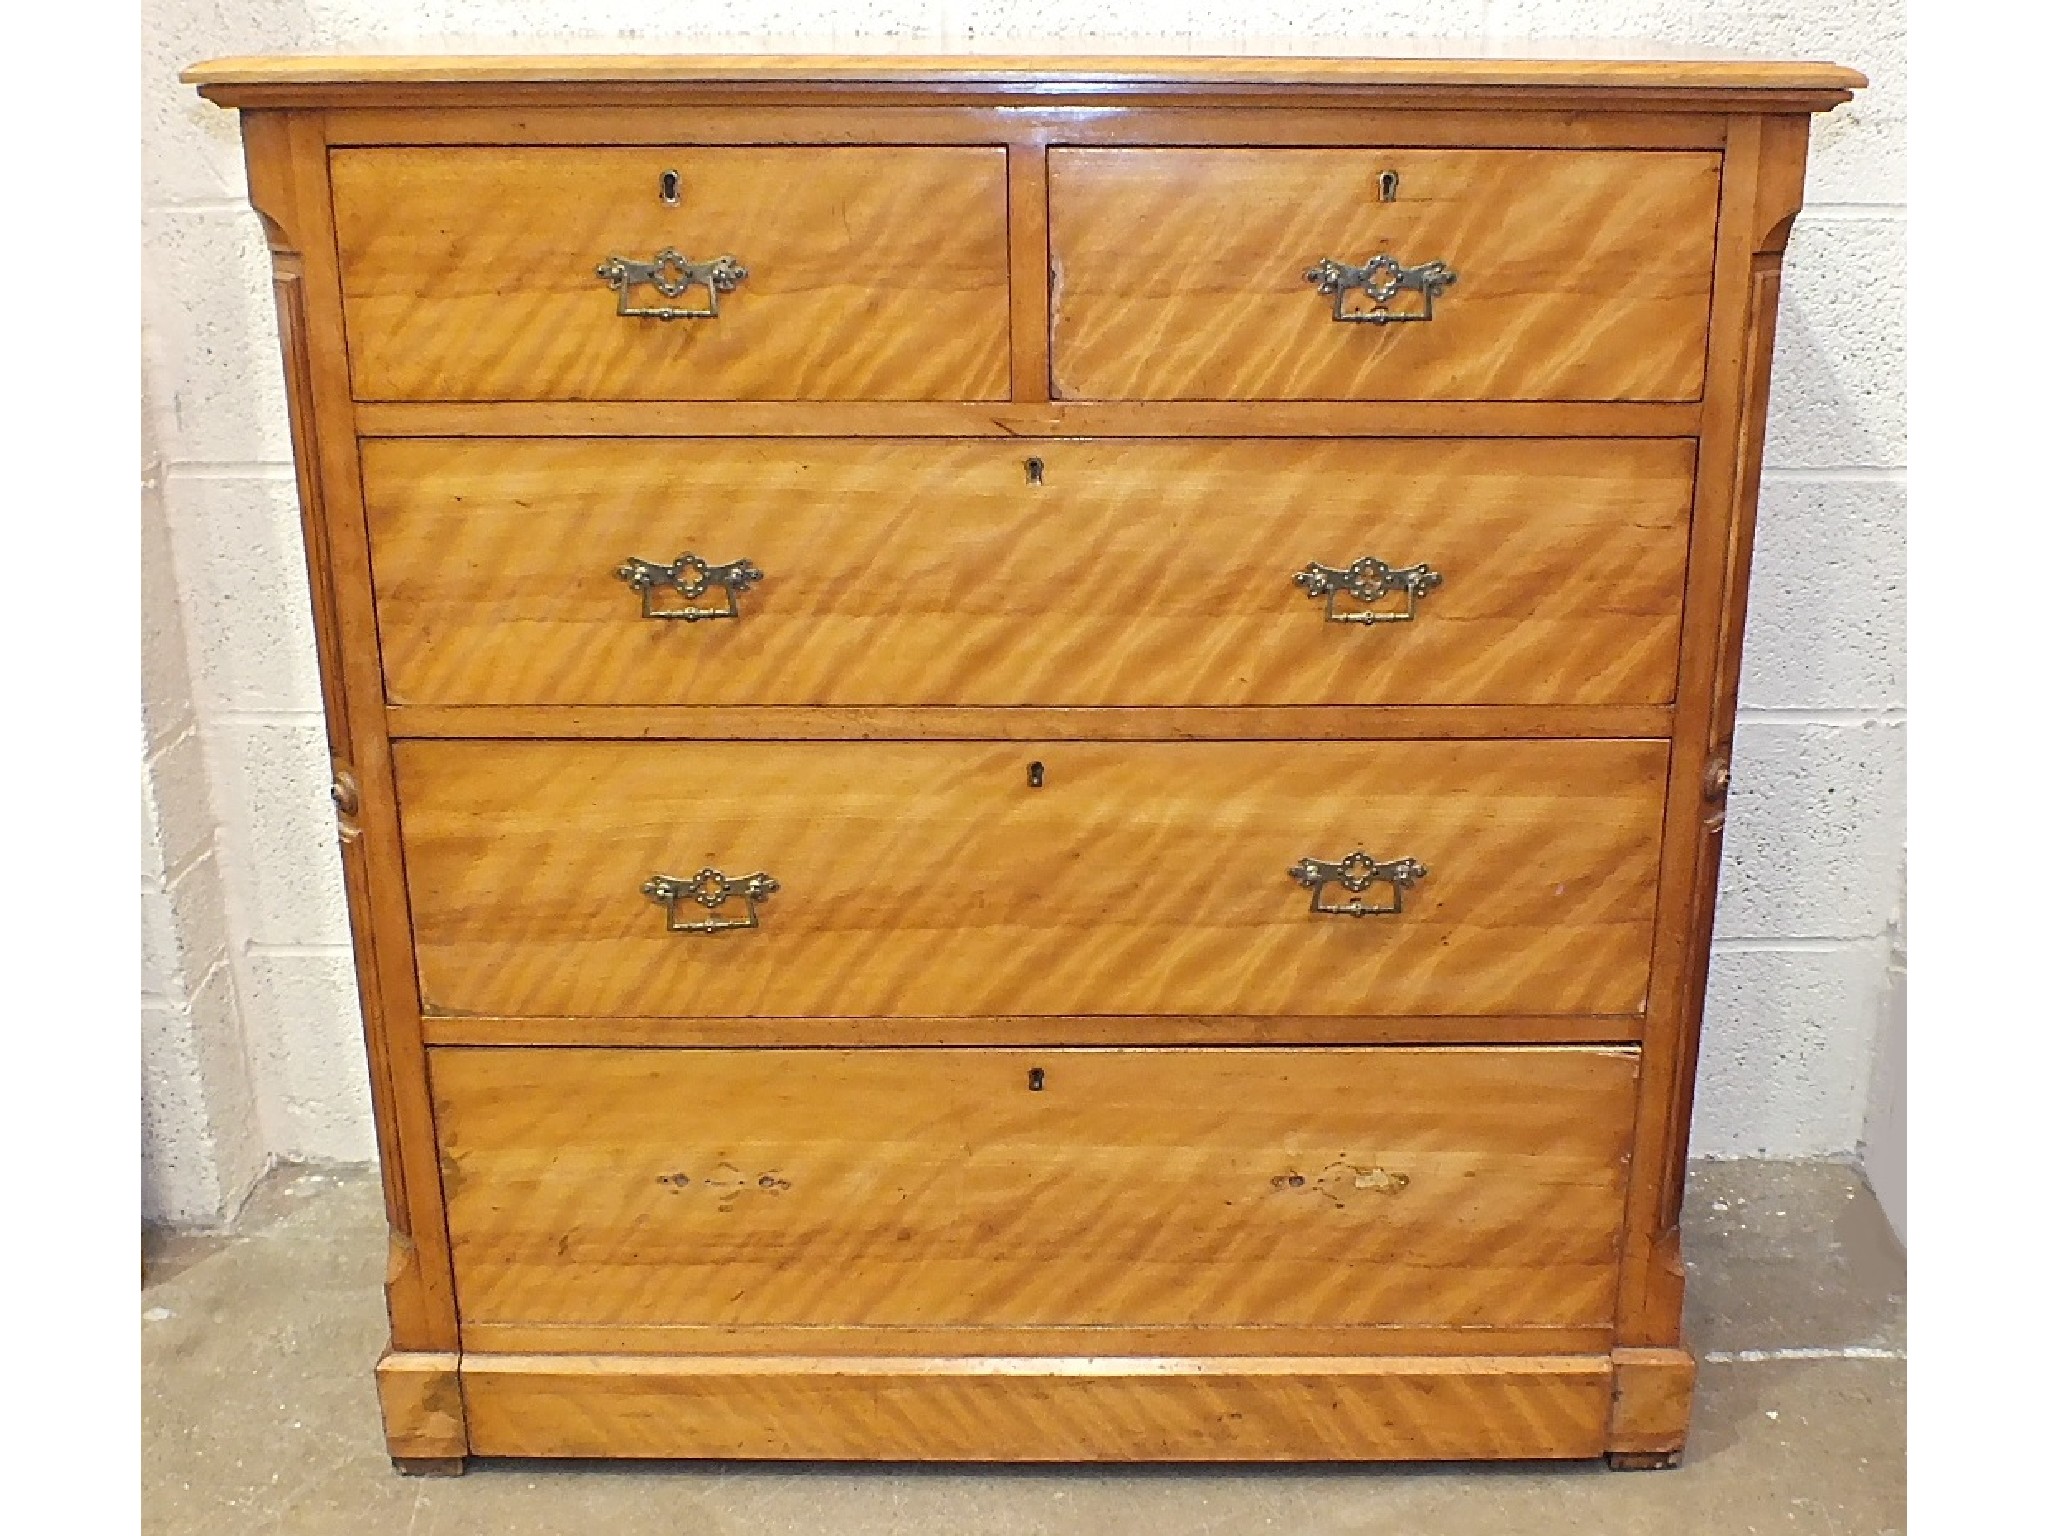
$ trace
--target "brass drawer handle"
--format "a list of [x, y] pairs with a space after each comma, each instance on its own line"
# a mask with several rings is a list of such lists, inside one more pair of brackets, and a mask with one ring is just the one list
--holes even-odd
[[[1305, 270], [1304, 279], [1332, 298], [1334, 321], [1376, 325], [1432, 321], [1434, 301], [1457, 281], [1457, 274], [1439, 260], [1408, 268], [1383, 251], [1357, 267], [1326, 258]], [[1391, 305], [1396, 295], [1404, 291], [1421, 294], [1421, 309], [1394, 310]], [[1363, 295], [1370, 307], [1356, 306], [1346, 310], [1346, 294], [1355, 291]]]
[[[1344, 568], [1333, 568], [1312, 562], [1292, 579], [1310, 598], [1324, 598], [1326, 621], [1367, 624], [1413, 621], [1419, 599], [1442, 584], [1443, 576], [1425, 563], [1397, 569], [1373, 557], [1365, 557]], [[1405, 606], [1394, 611], [1362, 607], [1340, 611], [1338, 605], [1339, 594], [1347, 594], [1364, 606], [1398, 592], [1405, 594]]]
[[[1428, 873], [1427, 868], [1414, 858], [1403, 858], [1382, 864], [1359, 849], [1336, 863], [1305, 857], [1287, 871], [1291, 877], [1312, 892], [1311, 913], [1348, 916], [1397, 915], [1402, 912], [1405, 892]], [[1391, 901], [1375, 906], [1361, 894], [1377, 882], [1392, 887]], [[1331, 904], [1325, 894], [1331, 886], [1339, 886], [1356, 899]]]
[[[651, 261], [637, 261], [615, 255], [596, 267], [596, 275], [616, 291], [618, 301], [617, 314], [622, 317], [651, 318], [663, 321], [718, 317], [720, 294], [731, 292], [748, 276], [747, 269], [729, 254], [704, 262], [694, 262], [672, 247], [660, 251]], [[701, 307], [665, 305], [636, 306], [630, 301], [633, 288], [649, 285], [664, 298], [676, 300], [692, 289], [702, 288], [706, 296]]]
[[[758, 905], [779, 889], [779, 883], [765, 872], [730, 878], [716, 869], [708, 867], [687, 878], [658, 874], [652, 876], [640, 887], [644, 895], [667, 910], [668, 932], [709, 934], [760, 927]], [[719, 909], [734, 897], [745, 903], [745, 917], [719, 916]], [[702, 908], [706, 915], [693, 920], [684, 920], [677, 909], [687, 902]]]
[[[616, 568], [616, 576], [640, 593], [642, 617], [691, 623], [703, 620], [738, 618], [738, 596], [764, 577], [762, 571], [747, 559], [714, 566], [687, 551], [667, 566], [631, 557]], [[680, 607], [656, 608], [655, 593], [662, 590], [674, 590], [684, 601]], [[695, 601], [714, 588], [724, 593], [722, 606], [700, 608]]]

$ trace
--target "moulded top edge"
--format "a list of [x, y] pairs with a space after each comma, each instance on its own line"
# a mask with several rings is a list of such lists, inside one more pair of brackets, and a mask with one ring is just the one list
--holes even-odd
[[1235, 87], [1277, 92], [1417, 88], [1624, 92], [1631, 98], [1708, 93], [1838, 99], [1868, 83], [1864, 74], [1832, 63], [1725, 55], [1706, 50], [1662, 51], [1648, 43], [1424, 43], [1385, 46], [1373, 56], [854, 56], [572, 55], [508, 52], [486, 54], [284, 55], [217, 59], [192, 65], [179, 78], [225, 104], [289, 105], [295, 91], [329, 102], [338, 92], [476, 87], [777, 87], [851, 91], [887, 87], [1022, 98], [1157, 91], [1228, 94]]

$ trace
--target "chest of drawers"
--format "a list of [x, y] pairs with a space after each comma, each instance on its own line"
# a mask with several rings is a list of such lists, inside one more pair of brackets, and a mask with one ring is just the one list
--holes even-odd
[[391, 1242], [391, 1349], [377, 1368], [390, 1451], [406, 1470], [458, 1470], [465, 1455], [1059, 1459], [1676, 1458], [1691, 1407], [1677, 1229], [1782, 249], [1799, 204], [1809, 119], [1863, 82], [1833, 65], [1635, 60], [844, 61], [624, 59], [220, 60], [187, 77], [242, 114], [252, 198], [270, 238]]

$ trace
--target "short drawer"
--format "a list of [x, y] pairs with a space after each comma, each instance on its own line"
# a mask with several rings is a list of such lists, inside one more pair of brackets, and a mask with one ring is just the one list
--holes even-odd
[[1693, 474], [1690, 440], [954, 441], [371, 440], [362, 452], [388, 698], [403, 705], [955, 705], [1662, 704], [1673, 698]]
[[968, 1351], [1244, 1353], [1254, 1328], [1258, 1352], [1417, 1348], [1411, 1330], [1437, 1330], [1428, 1347], [1466, 1353], [1501, 1347], [1491, 1329], [1572, 1330], [1571, 1339], [1517, 1341], [1522, 1349], [1605, 1349], [1613, 1315], [1637, 1054], [1617, 1048], [1038, 1051], [537, 1050], [438, 1048], [430, 1067], [465, 1348], [677, 1352], [748, 1348], [942, 1351], [935, 1333], [973, 1332]]
[[363, 400], [923, 400], [1004, 398], [1008, 392], [1007, 190], [1004, 151], [996, 147], [790, 147], [546, 148], [343, 149], [331, 157], [336, 224], [354, 391]]
[[1714, 153], [1509, 150], [1065, 148], [1050, 152], [1050, 218], [1055, 291], [1052, 357], [1056, 394], [1073, 399], [1149, 399], [1685, 401], [1702, 392], [1720, 161]]
[[1173, 1015], [1637, 1014], [1647, 985], [1667, 748], [1661, 740], [1319, 743], [521, 742], [416, 740], [395, 748], [404, 841], [423, 1003], [431, 1013], [495, 1016], [911, 1017]]

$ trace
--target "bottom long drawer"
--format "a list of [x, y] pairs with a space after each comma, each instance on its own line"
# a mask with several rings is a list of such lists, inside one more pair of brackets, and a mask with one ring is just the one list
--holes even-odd
[[1556, 1352], [1605, 1349], [1611, 1335], [1637, 1053], [1610, 1047], [1223, 1049], [555, 1049], [444, 1047], [432, 1051], [432, 1078], [465, 1349], [678, 1354], [753, 1349], [926, 1353]]

